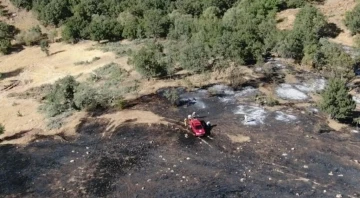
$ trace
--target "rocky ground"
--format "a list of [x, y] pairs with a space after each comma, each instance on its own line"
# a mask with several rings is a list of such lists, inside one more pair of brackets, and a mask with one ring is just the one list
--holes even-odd
[[[358, 151], [360, 146], [360, 135], [356, 133], [340, 133], [323, 126], [324, 119], [313, 107], [297, 108], [284, 106], [276, 109], [263, 108], [253, 102], [253, 97], [257, 92], [257, 87], [249, 87], [236, 91], [224, 85], [217, 85], [186, 93], [179, 87], [182, 107], [174, 108], [162, 95], [164, 90], [159, 90], [158, 94], [145, 96], [132, 102], [130, 108], [134, 110], [147, 110], [166, 118], [168, 124], [136, 124], [136, 120], [130, 120], [111, 129], [109, 120], [100, 117], [104, 112], [93, 112], [77, 126], [78, 137], [74, 138], [59, 135], [52, 137], [41, 137], [26, 146], [4, 145], [0, 146], [0, 193], [2, 197], [170, 197], [341, 197], [360, 197], [360, 155]], [[198, 116], [205, 121], [211, 121], [213, 127], [210, 135], [202, 138], [196, 138], [182, 126], [183, 117], [196, 111]], [[244, 114], [252, 118], [244, 122]]]

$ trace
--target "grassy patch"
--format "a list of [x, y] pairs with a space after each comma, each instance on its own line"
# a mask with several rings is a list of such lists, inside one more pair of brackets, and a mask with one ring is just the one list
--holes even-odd
[[96, 61], [102, 59], [99, 57], [95, 57], [93, 58], [89, 61], [83, 61], [75, 62], [74, 65], [88, 65], [94, 63]]

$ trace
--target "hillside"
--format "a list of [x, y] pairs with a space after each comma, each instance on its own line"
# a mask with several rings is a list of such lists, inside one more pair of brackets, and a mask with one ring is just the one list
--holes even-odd
[[[349, 30], [345, 26], [343, 22], [345, 18], [345, 13], [352, 10], [355, 6], [357, 2], [353, 0], [345, 0], [341, 1], [335, 0], [327, 0], [321, 5], [317, 6], [322, 13], [326, 16], [329, 23], [334, 23], [337, 27], [341, 29], [342, 31], [337, 37], [329, 40], [337, 43], [349, 46], [353, 46], [354, 42]], [[289, 9], [279, 12], [276, 19], [282, 21], [277, 24], [278, 29], [292, 29], [294, 21], [295, 21], [296, 15], [300, 9]]]

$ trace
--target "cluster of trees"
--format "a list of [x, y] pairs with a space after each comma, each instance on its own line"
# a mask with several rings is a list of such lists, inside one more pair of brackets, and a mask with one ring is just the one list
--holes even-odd
[[[173, 11], [169, 16], [170, 26], [167, 37], [171, 42], [166, 46], [166, 50], [161, 50], [161, 56], [155, 61], [150, 62], [152, 64], [156, 62], [161, 61], [156, 67], [163, 67], [163, 75], [171, 74], [169, 68], [179, 65], [184, 69], [195, 72], [202, 72], [212, 68], [225, 67], [230, 63], [246, 64], [260, 62], [271, 53], [276, 53], [283, 57], [292, 58], [299, 62], [313, 65], [315, 68], [331, 72], [334, 77], [341, 77], [349, 79], [353, 76], [353, 70], [354, 60], [342, 50], [340, 45], [335, 44], [328, 42], [325, 38], [329, 36], [329, 26], [324, 15], [317, 9], [310, 5], [305, 5], [300, 11], [297, 16], [292, 30], [281, 31], [276, 28], [275, 13], [284, 6], [283, 1], [246, 0], [242, 0], [224, 12], [217, 7], [213, 6], [208, 7], [198, 16], [183, 13], [179, 11]], [[146, 76], [159, 77], [159, 73], [153, 75], [148, 66], [145, 67], [149, 62], [145, 56], [152, 53], [157, 54], [159, 50], [149, 46], [145, 46], [141, 52], [134, 53], [132, 58], [138, 71]]]
[[[201, 15], [210, 15], [214, 14], [220, 18], [230, 9], [234, 7], [242, 7], [237, 5], [242, 4], [248, 7], [254, 1], [244, 0], [200, 0], [196, 1], [190, 0], [10, 0], [18, 7], [35, 11], [42, 22], [46, 25], [66, 25], [63, 34], [64, 39], [73, 42], [79, 39], [90, 39], [94, 40], [127, 38], [160, 37], [166, 37], [175, 23], [187, 23], [172, 20], [170, 15], [175, 11], [190, 17], [190, 22], [201, 17]], [[253, 4], [261, 4], [265, 9], [281, 9], [289, 7], [296, 7], [303, 6], [309, 0], [282, 0], [260, 1], [256, 0]], [[255, 13], [263, 14], [259, 12]]]

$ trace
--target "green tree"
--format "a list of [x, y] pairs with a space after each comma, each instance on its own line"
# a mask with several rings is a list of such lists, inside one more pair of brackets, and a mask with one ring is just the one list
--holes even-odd
[[15, 26], [12, 26], [0, 21], [0, 53], [5, 54], [9, 53], [11, 46], [11, 41], [14, 37], [15, 31], [16, 31], [14, 27]]
[[123, 30], [122, 35], [124, 38], [135, 39], [137, 36], [137, 32], [139, 24], [138, 18], [132, 14], [128, 12], [123, 12], [119, 14], [118, 20], [123, 27]]
[[42, 40], [40, 41], [40, 45], [41, 51], [43, 51], [48, 57], [50, 55], [49, 50], [50, 44], [49, 46], [49, 41], [47, 40]]
[[155, 38], [162, 37], [166, 36], [167, 33], [169, 28], [169, 22], [168, 17], [164, 14], [162, 10], [156, 9], [151, 9], [153, 10], [148, 10], [144, 12], [143, 27], [144, 27], [145, 35], [150, 38]]
[[209, 65], [210, 55], [210, 51], [209, 53], [210, 48], [206, 44], [198, 42], [192, 42], [194, 43], [189, 43], [183, 48], [181, 50], [179, 58], [179, 62], [182, 68], [195, 72], [202, 72], [207, 70]]
[[69, 7], [67, 1], [61, 0], [51, 0], [41, 11], [39, 15], [40, 19], [47, 25], [51, 24], [52, 25], [57, 25], [62, 21], [71, 16], [71, 12], [69, 9]]
[[122, 32], [122, 27], [118, 21], [114, 20], [102, 15], [101, 16], [97, 15], [94, 15], [93, 18], [88, 27], [90, 38], [92, 40], [98, 41], [106, 39], [115, 40], [121, 38]]
[[305, 7], [300, 10], [296, 17], [293, 30], [286, 34], [282, 42], [280, 42], [277, 48], [279, 54], [284, 57], [293, 58], [298, 61], [301, 61], [304, 56], [308, 57], [312, 57], [317, 50], [314, 50], [319, 43], [319, 39], [326, 35], [322, 35], [323, 30], [327, 25], [325, 17], [318, 9], [310, 5], [306, 5]]
[[62, 32], [62, 38], [66, 41], [71, 43], [75, 43], [76, 42], [81, 38], [86, 38], [88, 37], [87, 27], [89, 23], [87, 21], [80, 17], [75, 15], [75, 16], [72, 17], [68, 19]]
[[169, 31], [168, 37], [174, 39], [186, 39], [191, 38], [192, 32], [194, 29], [194, 20], [192, 16], [188, 14], [186, 15], [180, 14], [179, 12], [175, 11], [170, 15], [171, 25], [171, 27]]
[[32, 0], [11, 0], [11, 1], [16, 7], [21, 8], [25, 8], [27, 10], [31, 10], [32, 6]]
[[346, 86], [346, 82], [338, 78], [332, 78], [334, 79], [330, 79], [326, 88], [322, 94], [322, 101], [320, 104], [321, 109], [330, 115], [331, 118], [338, 119], [345, 119], [350, 117], [353, 111], [356, 107], [355, 101], [353, 101], [352, 97], [349, 93], [348, 94], [349, 90]]
[[136, 70], [143, 76], [148, 78], [153, 77], [158, 77], [165, 76], [167, 73], [166, 66], [163, 60], [164, 58], [163, 46], [159, 44], [153, 43], [151, 43], [142, 48], [136, 53], [132, 56], [130, 63], [134, 65]]

